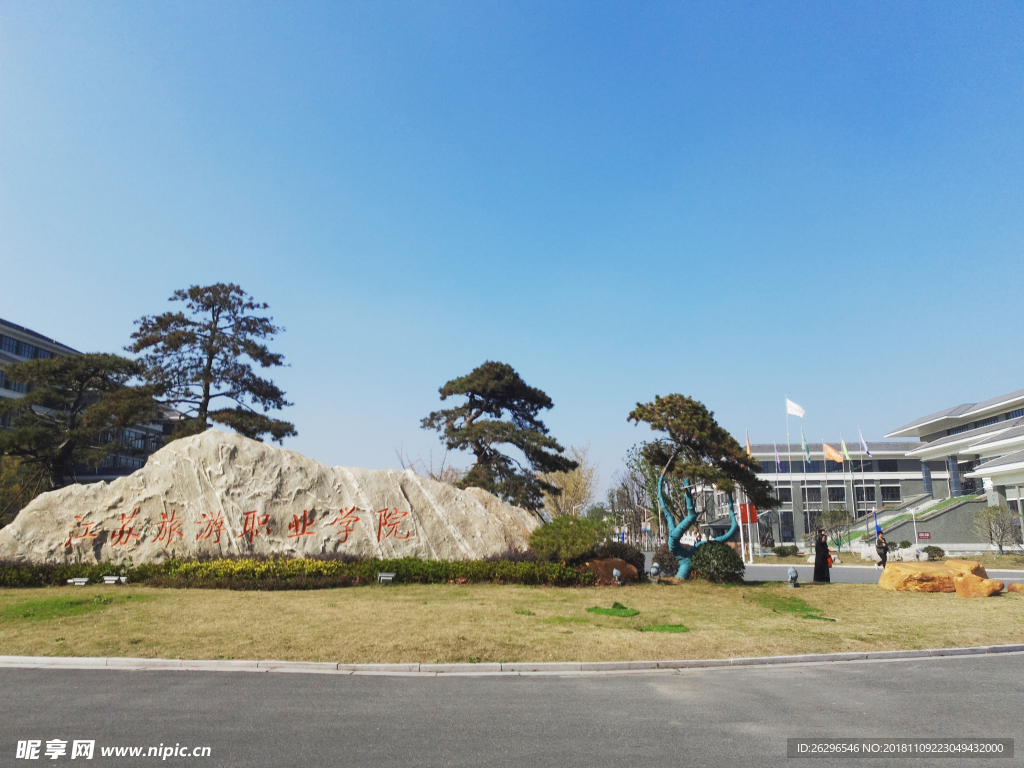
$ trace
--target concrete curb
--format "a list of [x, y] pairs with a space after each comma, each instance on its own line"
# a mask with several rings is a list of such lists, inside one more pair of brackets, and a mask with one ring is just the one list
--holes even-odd
[[620, 674], [661, 674], [698, 669], [779, 665], [857, 662], [1024, 653], [1024, 644], [979, 647], [797, 655], [770, 657], [649, 661], [583, 662], [413, 664], [344, 664], [329, 662], [306, 662], [263, 660], [195, 660], [120, 658], [0, 656], [0, 668], [63, 669], [107, 669], [123, 671], [150, 671], [167, 670], [182, 671], [308, 673], [348, 675], [412, 676], [416, 677], [569, 675], [576, 676]]

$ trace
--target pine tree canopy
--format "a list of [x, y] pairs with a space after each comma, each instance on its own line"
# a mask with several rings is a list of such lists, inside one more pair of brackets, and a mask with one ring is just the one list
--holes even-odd
[[772, 492], [770, 484], [757, 477], [760, 467], [756, 460], [747, 456], [737, 441], [717, 423], [713, 414], [700, 402], [680, 394], [672, 394], [664, 397], [656, 396], [653, 403], [640, 404], [629, 414], [628, 420], [635, 423], [646, 422], [655, 431], [666, 433], [667, 437], [644, 445], [644, 456], [653, 464], [661, 468], [665, 475], [688, 480], [693, 484], [703, 484], [716, 487], [723, 492], [732, 493], [739, 486], [756, 506], [767, 509], [779, 505]]
[[[491, 492], [510, 503], [535, 511], [543, 507], [543, 492], [557, 493], [557, 489], [537, 477], [538, 473], [571, 471], [577, 467], [577, 463], [561, 455], [565, 450], [549, 433], [537, 413], [552, 407], [552, 400], [541, 390], [527, 385], [510, 365], [489, 360], [467, 375], [447, 382], [439, 391], [442, 401], [455, 396], [464, 396], [467, 400], [458, 407], [434, 412], [420, 422], [423, 428], [439, 431], [448, 450], [471, 450], [477, 461], [460, 482], [460, 487], [479, 487]], [[520, 450], [525, 458], [525, 464], [499, 450], [503, 444]]]
[[21, 462], [30, 467], [52, 488], [63, 486], [68, 479], [76, 477], [75, 466], [97, 466], [112, 453], [138, 453], [120, 443], [120, 428], [153, 420], [156, 411], [150, 387], [128, 385], [142, 371], [135, 362], [116, 355], [96, 353], [27, 361], [8, 365], [4, 371], [9, 378], [29, 385], [27, 393], [19, 398], [0, 398], [0, 417], [10, 418], [10, 429], [0, 430], [0, 454], [19, 458]]
[[266, 435], [279, 442], [297, 434], [293, 424], [264, 415], [290, 405], [283, 391], [270, 380], [257, 375], [252, 364], [267, 368], [284, 365], [282, 355], [271, 352], [263, 341], [282, 331], [271, 318], [257, 314], [268, 308], [267, 303], [257, 303], [236, 284], [218, 284], [175, 291], [169, 301], [185, 303], [185, 310], [144, 317], [136, 322], [137, 328], [127, 349], [138, 355], [148, 382], [153, 385], [161, 401], [185, 413], [190, 418], [177, 426], [171, 439], [201, 432], [213, 421], [227, 426], [245, 436], [259, 440]]

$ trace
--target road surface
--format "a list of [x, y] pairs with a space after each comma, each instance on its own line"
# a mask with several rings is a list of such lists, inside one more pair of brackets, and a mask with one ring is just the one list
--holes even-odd
[[[457, 677], [347, 676], [285, 673], [0, 669], [0, 766], [176, 766], [374, 768], [606, 766], [639, 768], [717, 766], [890, 766], [969, 766], [980, 762], [961, 758], [900, 760], [786, 759], [787, 737], [915, 738], [983, 737], [1016, 739], [1016, 757], [980, 761], [991, 768], [1024, 764], [1024, 654], [756, 667], [602, 676]], [[94, 760], [15, 760], [18, 740], [95, 740]], [[100, 749], [121, 746], [168, 747], [209, 748], [209, 757], [103, 757]]]

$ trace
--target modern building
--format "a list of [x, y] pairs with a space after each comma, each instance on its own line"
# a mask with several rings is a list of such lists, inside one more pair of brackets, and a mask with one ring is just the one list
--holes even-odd
[[[11, 398], [21, 398], [26, 392], [25, 385], [7, 378], [5, 370], [8, 365], [29, 360], [79, 355], [79, 351], [32, 330], [0, 318], [0, 397]], [[132, 473], [144, 465], [149, 454], [162, 447], [164, 434], [168, 434], [173, 425], [168, 422], [141, 425], [119, 430], [117, 438], [125, 448], [124, 453], [114, 453], [98, 468], [83, 467], [75, 468], [79, 481], [85, 483], [107, 480]], [[0, 428], [8, 426], [0, 423]]]
[[[862, 521], [874, 511], [888, 507], [908, 506], [923, 500], [938, 491], [941, 498], [948, 494], [945, 483], [947, 474], [942, 463], [935, 461], [923, 465], [920, 460], [907, 458], [908, 452], [918, 444], [909, 442], [867, 443], [870, 456], [866, 455], [859, 443], [848, 445], [851, 461], [836, 462], [826, 458], [822, 443], [808, 443], [811, 461], [807, 461], [799, 444], [761, 444], [751, 446], [753, 456], [762, 467], [761, 478], [771, 483], [780, 502], [779, 520], [773, 534], [783, 543], [798, 542], [815, 528], [818, 516], [825, 510], [835, 507], [845, 508], [857, 521]], [[837, 440], [827, 445], [838, 450], [841, 442]]]
[[1021, 514], [1024, 485], [1024, 389], [978, 403], [962, 404], [919, 419], [890, 433], [886, 437], [917, 437], [922, 441], [906, 454], [929, 464], [942, 460], [948, 471], [950, 496], [985, 494], [988, 503], [1004, 505]]

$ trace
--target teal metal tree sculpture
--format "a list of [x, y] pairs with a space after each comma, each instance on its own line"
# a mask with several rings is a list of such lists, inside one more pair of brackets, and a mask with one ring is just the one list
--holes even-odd
[[[717, 424], [712, 413], [701, 403], [683, 395], [673, 394], [665, 397], [656, 396], [653, 403], [638, 404], [628, 417], [630, 421], [648, 423], [653, 430], [665, 433], [664, 437], [644, 446], [644, 455], [653, 465], [663, 467], [658, 482], [658, 504], [667, 524], [669, 549], [679, 562], [677, 577], [684, 579], [690, 575], [693, 556], [699, 547], [711, 541], [726, 541], [734, 535], [739, 525], [735, 512], [734, 491], [740, 487], [756, 506], [763, 509], [779, 506], [768, 483], [758, 478], [756, 474], [760, 467], [754, 459], [746, 455], [736, 440]], [[692, 490], [698, 483], [706, 487], [713, 487], [727, 494], [731, 525], [726, 534], [690, 545], [682, 544], [682, 536], [698, 521]], [[676, 521], [676, 511], [665, 493], [666, 478], [671, 478], [682, 496], [686, 512]]]

